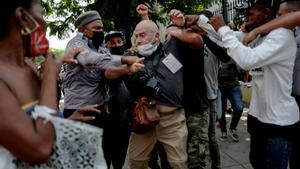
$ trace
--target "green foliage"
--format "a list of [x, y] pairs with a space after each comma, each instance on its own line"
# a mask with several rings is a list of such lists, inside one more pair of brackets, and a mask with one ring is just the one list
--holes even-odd
[[[127, 39], [126, 41], [130, 42], [130, 38], [134, 28], [140, 19], [135, 10], [137, 5], [141, 3], [147, 4], [150, 10], [150, 16], [152, 20], [161, 22], [165, 24], [169, 21], [166, 15], [171, 9], [177, 9], [181, 10], [184, 14], [193, 14], [202, 10], [214, 1], [212, 0], [93, 0], [60, 0], [60, 2], [56, 2], [59, 0], [42, 0], [45, 11], [46, 19], [50, 22], [48, 22], [50, 29], [50, 35], [56, 35], [59, 39], [63, 38], [68, 37], [68, 32], [75, 31], [73, 24], [77, 16], [83, 12], [89, 10], [98, 10], [103, 19], [104, 29], [107, 31], [114, 29], [118, 29], [124, 32]], [[128, 47], [131, 44], [127, 43]]]
[[235, 25], [240, 26], [243, 24], [244, 20], [244, 14], [243, 14], [239, 12], [238, 12], [235, 17], [234, 16], [233, 22]]
[[68, 37], [68, 32], [73, 31], [75, 30], [73, 24], [78, 15], [80, 15], [86, 7], [87, 6], [83, 4], [86, 4], [91, 3], [91, 0], [42, 0], [42, 4], [44, 8], [44, 12], [50, 28], [50, 35], [57, 35], [59, 39], [63, 38]]
[[50, 51], [53, 52], [56, 57], [63, 57], [64, 53], [64, 50], [61, 49], [51, 48]]
[[[61, 49], [51, 48], [50, 51], [53, 52], [54, 56], [59, 57], [63, 57], [64, 53], [64, 50]], [[45, 57], [41, 55], [42, 56], [35, 57], [34, 59], [34, 63], [38, 66], [40, 66], [43, 61], [45, 61]]]

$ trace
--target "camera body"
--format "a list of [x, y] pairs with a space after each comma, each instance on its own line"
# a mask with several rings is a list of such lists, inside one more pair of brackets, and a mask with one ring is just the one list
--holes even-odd
[[132, 75], [131, 76], [131, 82], [133, 90], [135, 90], [136, 95], [143, 96], [154, 96], [158, 94], [160, 90], [159, 85], [159, 80], [157, 79], [153, 76], [145, 69], [142, 70]]
[[160, 90], [159, 86], [159, 82], [155, 77], [151, 77], [147, 82], [145, 86], [147, 88], [152, 91], [152, 93], [156, 95], [158, 94]]

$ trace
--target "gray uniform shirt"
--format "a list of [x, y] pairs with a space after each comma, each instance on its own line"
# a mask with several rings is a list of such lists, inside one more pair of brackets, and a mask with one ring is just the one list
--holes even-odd
[[66, 49], [67, 52], [75, 47], [83, 47], [84, 51], [80, 53], [77, 57], [79, 64], [68, 64], [66, 70], [66, 78], [64, 86], [64, 90], [65, 94], [64, 99], [64, 109], [76, 109], [83, 106], [93, 104], [97, 104], [102, 105], [104, 102], [105, 93], [104, 82], [104, 75], [102, 70], [107, 68], [111, 66], [117, 66], [121, 65], [121, 57], [114, 55], [110, 55], [106, 48], [100, 47], [98, 51], [96, 49], [92, 44], [90, 40], [85, 37], [82, 33], [77, 33], [77, 35], [68, 42]]
[[300, 28], [298, 27], [296, 27], [294, 31], [295, 33], [295, 37], [297, 45], [297, 52], [295, 62], [293, 76], [293, 82], [292, 93], [297, 96], [300, 96]]

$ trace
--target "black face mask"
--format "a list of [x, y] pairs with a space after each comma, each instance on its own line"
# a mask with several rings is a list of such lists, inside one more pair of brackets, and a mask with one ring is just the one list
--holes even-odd
[[94, 46], [98, 49], [101, 44], [103, 43], [104, 37], [104, 32], [102, 31], [93, 31], [94, 34], [93, 35], [91, 39], [93, 43]]
[[118, 55], [123, 55], [125, 50], [124, 47], [125, 46], [114, 46], [116, 47], [111, 47], [110, 50], [111, 54]]

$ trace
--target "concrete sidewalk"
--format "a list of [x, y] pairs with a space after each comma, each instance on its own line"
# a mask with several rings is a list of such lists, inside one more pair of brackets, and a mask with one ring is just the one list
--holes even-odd
[[[234, 142], [231, 138], [229, 134], [227, 139], [223, 141], [220, 140], [221, 132], [219, 128], [216, 128], [216, 132], [220, 148], [221, 158], [221, 168], [224, 169], [252, 169], [251, 165], [249, 161], [249, 157], [250, 139], [249, 135], [247, 131], [247, 115], [248, 109], [244, 109], [244, 111], [238, 126], [237, 129], [238, 134], [240, 138], [239, 142]], [[228, 121], [227, 126], [229, 126], [231, 121], [231, 115], [226, 114], [227, 123]], [[208, 164], [206, 168], [210, 169], [210, 164]], [[208, 160], [210, 160], [209, 157]]]

